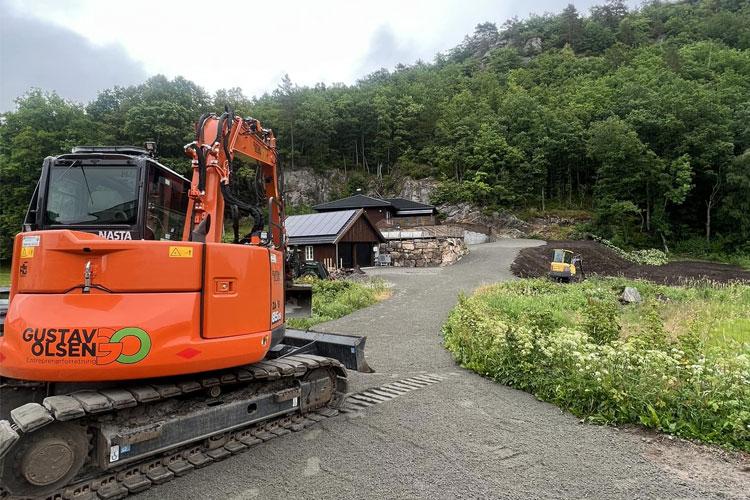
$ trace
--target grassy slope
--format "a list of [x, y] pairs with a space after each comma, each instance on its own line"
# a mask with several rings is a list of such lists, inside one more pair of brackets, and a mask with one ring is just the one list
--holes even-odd
[[330, 281], [326, 280], [313, 280], [313, 312], [311, 318], [292, 318], [287, 321], [288, 327], [307, 330], [317, 324], [343, 317], [357, 310], [372, 305], [391, 296], [391, 291], [383, 281], [379, 280], [360, 282], [341, 280]]
[[0, 267], [0, 286], [8, 286], [10, 283], [10, 269], [9, 265], [3, 265], [1, 266]]
[[673, 340], [692, 327], [697, 328], [708, 345], [725, 345], [732, 339], [750, 345], [750, 287], [742, 285], [686, 288], [663, 286], [647, 282], [615, 278], [603, 279], [590, 279], [577, 286], [561, 286], [555, 288], [555, 292], [531, 297], [507, 293], [489, 293], [483, 299], [495, 309], [502, 310], [504, 315], [518, 322], [530, 313], [537, 314], [550, 313], [556, 325], [574, 328], [582, 323], [589, 296], [599, 293], [614, 295], [626, 286], [636, 286], [646, 301], [642, 304], [623, 308], [620, 320], [624, 337], [640, 332], [643, 328], [644, 319], [651, 305], [655, 303], [668, 333]]
[[[444, 327], [446, 346], [463, 366], [501, 382], [530, 392], [593, 422], [638, 423], [683, 436], [750, 450], [750, 293], [750, 286], [733, 285], [684, 288], [609, 278], [588, 280], [580, 285], [562, 285], [543, 280], [525, 280], [485, 287], [469, 298], [461, 300]], [[620, 338], [613, 341], [593, 341], [590, 326], [607, 323], [606, 317], [600, 315], [590, 322], [591, 304], [610, 303], [620, 329]], [[625, 285], [636, 286], [645, 300], [642, 305], [616, 306], [616, 297]]]

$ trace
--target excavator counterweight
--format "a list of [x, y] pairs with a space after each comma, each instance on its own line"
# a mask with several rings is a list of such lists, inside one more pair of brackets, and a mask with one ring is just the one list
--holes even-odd
[[[346, 395], [346, 369], [370, 371], [364, 358], [364, 338], [286, 331], [286, 318], [310, 312], [310, 290], [295, 285], [287, 257], [282, 184], [274, 134], [253, 118], [241, 118], [228, 111], [200, 116], [194, 140], [184, 148], [193, 165], [190, 180], [156, 161], [151, 150], [128, 146], [74, 148], [71, 153], [46, 159], [22, 229], [14, 241], [10, 291], [0, 299], [0, 498], [67, 498], [82, 492], [105, 498], [117, 497], [264, 440], [294, 426], [299, 427], [334, 414]], [[233, 162], [236, 156], [257, 164], [258, 199], [250, 203], [232, 192]], [[241, 213], [254, 220], [248, 234], [238, 234]], [[225, 212], [231, 215], [232, 237], [225, 237]]]

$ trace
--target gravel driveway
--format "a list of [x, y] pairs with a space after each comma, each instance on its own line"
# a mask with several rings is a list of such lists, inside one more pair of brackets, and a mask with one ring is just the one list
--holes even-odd
[[528, 394], [499, 385], [457, 367], [441, 344], [440, 327], [460, 291], [469, 293], [481, 284], [513, 279], [508, 269], [519, 249], [543, 243], [529, 240], [509, 240], [472, 247], [472, 253], [455, 265], [444, 269], [379, 269], [372, 272], [395, 284], [393, 298], [316, 329], [368, 336], [367, 357], [376, 374], [351, 374], [351, 390], [360, 390], [423, 373], [444, 375], [443, 381], [371, 407], [362, 412], [329, 419], [307, 431], [278, 438], [249, 451], [150, 490], [137, 498], [195, 498], [230, 499], [263, 498], [373, 498], [377, 499], [410, 498], [722, 498], [747, 496], [750, 474], [742, 469], [742, 458], [686, 443], [676, 443], [638, 431], [581, 424], [575, 417]]

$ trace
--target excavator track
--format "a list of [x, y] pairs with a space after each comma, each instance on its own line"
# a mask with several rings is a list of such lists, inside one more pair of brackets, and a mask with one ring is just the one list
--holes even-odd
[[[326, 418], [337, 415], [346, 393], [346, 370], [338, 360], [314, 355], [299, 354], [203, 375], [198, 378], [182, 377], [166, 383], [152, 383], [51, 396], [39, 403], [28, 403], [11, 411], [11, 421], [0, 421], [0, 499], [44, 498], [57, 500], [116, 499], [139, 492], [279, 436], [300, 431]], [[110, 448], [102, 449], [102, 436], [127, 437], [147, 443], [161, 433], [169, 435], [167, 425], [160, 430], [158, 418], [176, 419], [182, 410], [185, 419], [175, 420], [181, 433], [186, 426], [194, 425], [191, 412], [194, 403], [214, 422], [213, 408], [225, 426], [150, 452], [131, 460], [121, 460], [125, 446], [111, 446], [109, 463], [102, 459]], [[242, 407], [239, 418], [250, 415], [245, 421], [230, 421], [231, 414], [226, 411], [236, 406]], [[252, 415], [265, 405], [271, 405], [273, 414], [253, 419]]]

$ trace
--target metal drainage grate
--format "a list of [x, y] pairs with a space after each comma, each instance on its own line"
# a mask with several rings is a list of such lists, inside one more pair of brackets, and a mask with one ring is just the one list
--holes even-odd
[[368, 407], [388, 401], [407, 393], [439, 382], [445, 379], [444, 376], [433, 374], [425, 374], [389, 383], [381, 386], [368, 389], [357, 393], [349, 394], [339, 410], [343, 413], [352, 413], [360, 411]]

